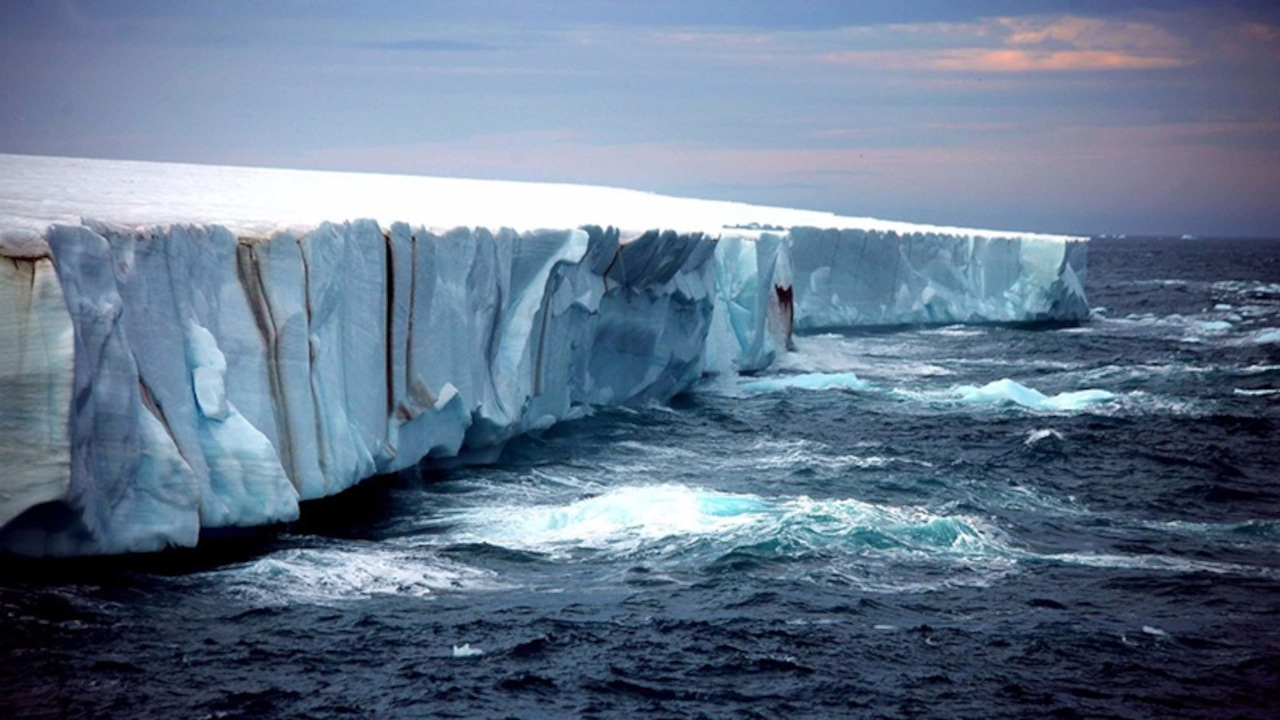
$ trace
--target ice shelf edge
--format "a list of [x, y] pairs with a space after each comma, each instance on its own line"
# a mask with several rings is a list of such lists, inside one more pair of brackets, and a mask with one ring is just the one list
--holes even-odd
[[267, 524], [296, 518], [299, 501], [334, 494], [370, 476], [471, 447], [489, 446], [602, 405], [666, 401], [707, 371], [762, 370], [787, 346], [792, 325], [806, 330], [874, 324], [1082, 320], [1087, 314], [1083, 285], [1087, 245], [1079, 240], [912, 233], [852, 228], [724, 228], [718, 236], [655, 230], [624, 239], [617, 230], [593, 227], [528, 231], [462, 228], [446, 231], [361, 220], [244, 238], [217, 224], [129, 227], [93, 222], [52, 226], [38, 236], [44, 252], [0, 259], [0, 463], [11, 470], [0, 485], [0, 542], [7, 550], [40, 556], [132, 552], [196, 544], [202, 528]]

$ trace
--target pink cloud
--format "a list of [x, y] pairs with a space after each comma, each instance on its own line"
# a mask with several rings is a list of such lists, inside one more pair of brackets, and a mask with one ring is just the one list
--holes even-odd
[[943, 52], [922, 59], [926, 67], [946, 71], [1010, 72], [1137, 70], [1173, 68], [1188, 65], [1188, 61], [1174, 57], [1139, 55], [1119, 51], [1099, 50], [985, 50], [974, 49]]
[[943, 28], [927, 25], [895, 28], [948, 40], [951, 47], [938, 48], [836, 51], [821, 55], [826, 62], [918, 71], [1015, 73], [1082, 71], [1147, 70], [1182, 67], [1195, 62], [1184, 42], [1164, 28], [1149, 23], [1125, 22], [1070, 16], [1036, 18], [994, 18], [963, 26], [949, 25]]
[[1190, 65], [1190, 60], [1175, 57], [1139, 55], [1116, 51], [1094, 50], [1040, 50], [963, 48], [951, 50], [911, 52], [895, 51], [858, 51], [831, 53], [823, 56], [824, 60], [835, 63], [872, 66], [898, 70], [927, 70], [951, 72], [985, 72], [1008, 73], [1165, 69]]
[[1185, 48], [1184, 42], [1164, 28], [1150, 23], [1117, 21], [1073, 16], [1044, 18], [999, 18], [994, 23], [1008, 33], [1003, 42], [1010, 46], [1049, 45], [1084, 50], [1106, 50], [1148, 54], [1177, 53]]

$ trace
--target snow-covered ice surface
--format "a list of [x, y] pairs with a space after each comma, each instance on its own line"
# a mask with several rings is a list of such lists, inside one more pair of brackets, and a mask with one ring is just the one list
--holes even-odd
[[196, 543], [202, 529], [284, 522], [297, 516], [299, 501], [335, 494], [367, 477], [502, 442], [517, 434], [585, 413], [590, 406], [661, 402], [688, 388], [706, 371], [761, 371], [790, 346], [792, 328], [953, 321], [1082, 319], [1083, 242], [1070, 238], [911, 225], [816, 212], [684, 199], [599, 187], [0, 155], [0, 496], [0, 542], [10, 550], [42, 556], [143, 551]]
[[518, 230], [594, 225], [618, 227], [625, 233], [647, 230], [656, 226], [718, 234], [722, 227], [756, 225], [780, 227], [856, 228], [883, 232], [997, 236], [1066, 240], [1065, 236], [1013, 233], [846, 217], [824, 212], [672, 197], [644, 192], [593, 186], [316, 171], [10, 155], [0, 154], [0, 244], [20, 235], [39, 235], [50, 222], [77, 224], [85, 217], [132, 225], [179, 223], [220, 224], [239, 236], [265, 236], [280, 230], [313, 227], [325, 221], [372, 217], [385, 225], [395, 220], [442, 230], [460, 226], [508, 227]]

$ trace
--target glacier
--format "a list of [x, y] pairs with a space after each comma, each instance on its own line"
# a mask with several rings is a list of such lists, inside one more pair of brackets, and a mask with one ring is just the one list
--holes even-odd
[[586, 186], [0, 155], [0, 549], [36, 557], [138, 552], [196, 544], [205, 530], [286, 522], [298, 517], [301, 502], [339, 493], [366, 478], [486, 448], [600, 406], [660, 403], [690, 388], [707, 373], [760, 372], [792, 346], [792, 332], [903, 323], [1078, 321], [1088, 316], [1083, 286], [1087, 245], [1082, 238], [929, 226]]

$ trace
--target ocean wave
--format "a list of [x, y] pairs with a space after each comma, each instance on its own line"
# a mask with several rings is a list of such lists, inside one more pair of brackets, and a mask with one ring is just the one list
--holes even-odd
[[424, 597], [443, 591], [496, 589], [504, 586], [492, 572], [467, 566], [419, 549], [389, 547], [384, 544], [370, 544], [355, 550], [349, 544], [343, 548], [294, 548], [278, 551], [247, 563], [203, 574], [222, 578], [231, 592], [257, 604], [272, 606], [303, 602], [322, 605], [389, 595]]
[[[918, 333], [905, 332], [871, 337], [849, 337], [834, 335], [821, 335], [795, 338], [797, 350], [780, 356], [773, 367], [780, 373], [838, 373], [851, 372], [879, 378], [908, 378], [952, 375], [954, 371], [944, 366], [944, 360], [932, 356], [931, 350], [937, 343]], [[929, 355], [928, 359], [920, 359], [920, 355]]]
[[676, 567], [723, 565], [728, 557], [751, 558], [752, 562], [781, 567], [800, 562], [800, 572], [861, 572], [867, 589], [904, 590], [908, 576], [897, 577], [892, 568], [922, 567], [935, 587], [954, 571], [971, 577], [974, 566], [997, 561], [1005, 572], [1013, 552], [1002, 530], [983, 519], [970, 515], [939, 512], [920, 507], [881, 505], [850, 498], [816, 499], [808, 496], [771, 498], [750, 494], [728, 493], [675, 484], [619, 487], [595, 496], [564, 503], [530, 507], [495, 507], [473, 510], [460, 519], [458, 531], [474, 541], [537, 553], [560, 562], [614, 562], [620, 559]]
[[758, 395], [795, 389], [812, 391], [827, 390], [862, 391], [875, 387], [871, 383], [861, 379], [855, 373], [849, 372], [841, 373], [808, 373], [793, 375], [772, 376], [748, 381], [741, 384], [742, 391], [750, 395]]
[[937, 405], [1003, 407], [1014, 406], [1032, 410], [1050, 412], [1079, 412], [1101, 404], [1113, 402], [1120, 397], [1115, 393], [1100, 389], [1088, 389], [1062, 392], [1055, 395], [1048, 395], [1008, 378], [1003, 378], [980, 386], [965, 384], [939, 390], [916, 390], [901, 388], [891, 391], [896, 396]]
[[1262, 397], [1276, 395], [1280, 394], [1280, 388], [1258, 388], [1252, 389], [1234, 388], [1232, 393], [1239, 396], [1254, 397]]
[[940, 515], [921, 508], [885, 506], [853, 499], [769, 498], [751, 494], [728, 493], [675, 484], [621, 486], [600, 494], [566, 503], [531, 507], [506, 507], [479, 509], [466, 519], [489, 540], [511, 542], [525, 547], [551, 549], [559, 546], [633, 548], [637, 541], [663, 541], [686, 536], [718, 536], [754, 542], [784, 538], [801, 545], [846, 541], [857, 547], [919, 546], [959, 548], [971, 545], [984, 536], [986, 524], [971, 518]]
[[1263, 577], [1270, 579], [1280, 578], [1280, 573], [1272, 569], [1236, 563], [1211, 561], [1157, 554], [1060, 553], [1036, 556], [1042, 560], [1107, 569], [1143, 570], [1182, 573], [1205, 573], [1219, 575], [1233, 575]]

